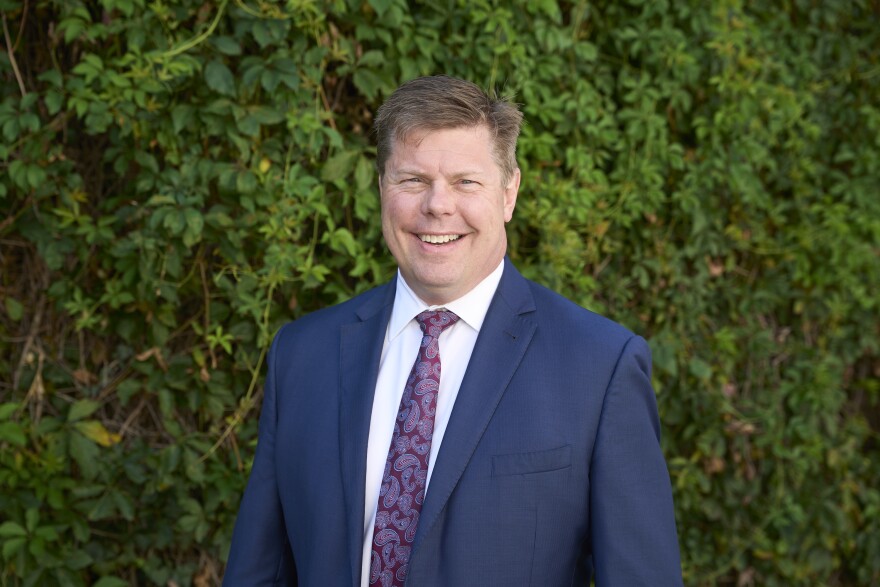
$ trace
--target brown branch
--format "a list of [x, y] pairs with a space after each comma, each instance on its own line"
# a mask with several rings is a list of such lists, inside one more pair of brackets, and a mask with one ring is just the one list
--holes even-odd
[[38, 336], [44, 309], [45, 301], [45, 295], [40, 295], [38, 299], [27, 337], [21, 353], [17, 367], [13, 375], [13, 389], [17, 389], [21, 378], [22, 371], [28, 362], [27, 357]]
[[14, 54], [14, 49], [10, 37], [6, 14], [2, 13], [2, 21], [3, 29], [7, 50], [8, 56], [21, 92], [23, 98], [28, 95], [19, 69]]
[[[204, 258], [200, 255], [198, 262], [201, 278], [205, 308], [204, 325], [204, 332], [203, 336], [207, 337], [210, 326], [210, 294], [208, 288], [207, 282], [205, 262]], [[217, 369], [218, 363], [217, 358], [212, 345], [208, 345], [209, 356], [210, 356], [212, 369]]]
[[324, 89], [323, 84], [319, 83], [317, 89], [322, 101], [322, 103], [325, 109], [329, 114], [328, 122], [331, 127], [334, 131], [338, 131], [333, 115], [334, 113], [328, 100], [326, 93]]
[[128, 416], [120, 428], [118, 433], [123, 438], [127, 432], [129, 428], [140, 413], [144, 408], [146, 403], [146, 399], [144, 395], [141, 395], [139, 402], [135, 408]]
[[237, 465], [237, 470], [243, 473], [244, 469], [244, 465], [239, 451], [237, 439], [234, 433], [229, 436], [229, 442], [232, 446]]
[[22, 11], [22, 17], [19, 29], [18, 36], [13, 46], [12, 51], [16, 51], [22, 39], [25, 26], [27, 20], [28, 8], [28, 0], [25, 0]]

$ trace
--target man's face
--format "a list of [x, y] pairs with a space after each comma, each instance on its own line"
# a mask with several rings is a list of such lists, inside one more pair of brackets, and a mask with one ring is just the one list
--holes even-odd
[[415, 131], [404, 141], [395, 142], [380, 183], [383, 234], [406, 282], [420, 298], [432, 305], [448, 303], [464, 295], [496, 268], [506, 251], [505, 223], [512, 218], [520, 180], [518, 168], [506, 184], [502, 186], [502, 173], [493, 156], [493, 143], [487, 127], [479, 126], [427, 131]]

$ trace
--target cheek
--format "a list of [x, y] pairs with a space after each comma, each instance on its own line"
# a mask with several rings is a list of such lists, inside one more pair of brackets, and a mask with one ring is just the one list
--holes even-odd
[[380, 215], [381, 225], [383, 234], [386, 240], [390, 239], [392, 232], [391, 212], [388, 204], [383, 197], [381, 201]]
[[387, 238], [391, 238], [396, 231], [400, 230], [407, 217], [406, 210], [401, 204], [400, 199], [392, 197], [383, 197], [381, 200], [381, 220], [383, 232]]

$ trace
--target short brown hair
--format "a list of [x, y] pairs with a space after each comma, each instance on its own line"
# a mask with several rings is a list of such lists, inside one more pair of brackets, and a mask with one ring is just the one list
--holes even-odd
[[421, 130], [430, 131], [455, 128], [485, 126], [494, 137], [493, 153], [502, 173], [502, 180], [506, 185], [517, 167], [515, 152], [523, 116], [516, 105], [504, 97], [490, 96], [476, 85], [468, 81], [443, 75], [418, 78], [405, 83], [395, 90], [376, 113], [374, 127], [377, 137], [377, 166], [380, 177], [384, 176], [386, 162], [390, 156], [394, 140], [403, 141], [414, 131]]

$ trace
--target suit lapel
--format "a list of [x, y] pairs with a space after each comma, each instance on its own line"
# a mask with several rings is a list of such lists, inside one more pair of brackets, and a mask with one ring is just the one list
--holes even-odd
[[347, 527], [346, 534], [351, 562], [351, 570], [355, 585], [360, 582], [364, 514], [366, 457], [372, 406], [384, 338], [394, 299], [395, 280], [357, 310], [359, 321], [342, 325], [340, 343], [340, 404], [339, 441], [341, 449], [341, 463]]
[[416, 553], [423, 538], [432, 528], [460, 479], [514, 374], [535, 332], [536, 324], [531, 315], [534, 305], [528, 283], [506, 258], [503, 276], [486, 316], [473, 351], [452, 412], [434, 467], [413, 546], [412, 557]]

